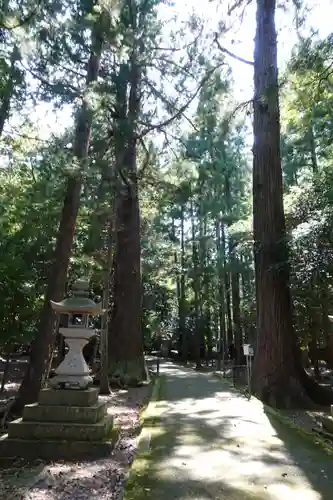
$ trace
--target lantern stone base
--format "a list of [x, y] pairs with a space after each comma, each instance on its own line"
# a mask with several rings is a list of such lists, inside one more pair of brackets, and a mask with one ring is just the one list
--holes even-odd
[[0, 457], [8, 459], [20, 457], [29, 460], [39, 459], [46, 460], [83, 460], [91, 458], [98, 458], [107, 457], [111, 454], [113, 449], [119, 438], [119, 428], [113, 428], [112, 431], [105, 441], [83, 441], [43, 440], [37, 442], [33, 439], [28, 439], [10, 438], [6, 435], [0, 437]]
[[25, 406], [22, 418], [9, 423], [8, 434], [0, 438], [0, 457], [42, 458], [47, 459], [76, 458], [86, 456], [104, 456], [109, 454], [118, 438], [118, 433], [113, 424], [113, 417], [107, 414], [107, 408], [106, 403], [98, 400], [98, 388], [91, 388], [83, 391], [73, 390], [56, 390], [48, 389], [41, 391], [38, 403]]
[[58, 422], [75, 423], [79, 422], [82, 424], [94, 424], [103, 420], [106, 415], [106, 404], [102, 402], [98, 402], [97, 404], [87, 407], [39, 405], [41, 404], [35, 403], [30, 405], [26, 405], [23, 412], [23, 422], [29, 423], [38, 422]]
[[89, 375], [84, 375], [80, 376], [74, 375], [72, 376], [67, 374], [65, 375], [57, 375], [49, 380], [49, 384], [52, 388], [56, 389], [61, 388], [76, 390], [81, 390], [86, 388], [93, 384], [93, 378]]
[[39, 395], [39, 404], [43, 406], [44, 405], [57, 406], [75, 406], [82, 407], [91, 406], [97, 404], [99, 391], [97, 387], [91, 387], [85, 390], [56, 390], [48, 388], [41, 391]]

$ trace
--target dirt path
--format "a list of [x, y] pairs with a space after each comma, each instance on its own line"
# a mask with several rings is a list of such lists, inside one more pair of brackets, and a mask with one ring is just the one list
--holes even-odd
[[[314, 500], [329, 500], [333, 498], [333, 461], [320, 449], [305, 440], [293, 431], [277, 422], [264, 412], [263, 405], [254, 398], [248, 401], [208, 374], [195, 372], [169, 363], [162, 363], [160, 372], [166, 375], [165, 399], [158, 404], [161, 412], [159, 431], [150, 435], [147, 445], [151, 450], [148, 470], [138, 487], [125, 496], [125, 500], [157, 498], [161, 500], [287, 500], [291, 499]], [[143, 493], [140, 497], [137, 493], [140, 489]]]

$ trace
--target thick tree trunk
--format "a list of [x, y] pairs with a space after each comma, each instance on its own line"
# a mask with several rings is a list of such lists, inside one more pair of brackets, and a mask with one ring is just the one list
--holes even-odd
[[255, 93], [254, 97], [253, 196], [253, 213], [255, 270], [257, 286], [257, 324], [258, 342], [253, 371], [253, 390], [262, 400], [276, 407], [284, 407], [297, 406], [305, 397], [299, 378], [299, 374], [296, 366], [297, 360], [296, 341], [292, 321], [291, 298], [289, 286], [289, 271], [282, 187], [282, 174], [280, 152], [280, 129], [277, 66], [277, 45], [275, 25], [275, 0], [257, 0], [256, 33], [254, 59], [254, 81]]
[[[134, 43], [132, 53], [128, 62], [120, 67], [116, 89], [116, 105], [119, 113], [119, 117], [115, 125], [116, 171], [123, 184], [116, 190], [115, 209], [115, 263], [113, 312], [109, 330], [109, 373], [111, 382], [121, 386], [136, 386], [149, 379], [144, 356], [144, 345], [141, 327], [141, 314], [142, 310], [140, 218], [138, 187], [136, 150], [137, 146], [136, 123], [140, 112], [141, 80], [141, 67], [136, 60], [142, 48]], [[139, 16], [134, 3], [129, 14], [129, 20], [133, 33], [137, 33]]]
[[[72, 248], [77, 217], [79, 208], [82, 183], [82, 172], [88, 153], [93, 115], [88, 96], [84, 99], [77, 116], [74, 143], [74, 158], [79, 161], [80, 171], [68, 178], [54, 255], [43, 306], [41, 311], [37, 333], [32, 344], [30, 363], [25, 377], [21, 385], [16, 403], [13, 411], [20, 412], [26, 404], [36, 401], [42, 385], [43, 376], [48, 370], [52, 356], [56, 330], [57, 320], [51, 308], [50, 301], [59, 301], [64, 298], [67, 275]], [[99, 30], [99, 26], [97, 24], [92, 34], [92, 50], [87, 69], [86, 86], [87, 91], [97, 79], [99, 71], [103, 42], [103, 37]]]
[[109, 373], [111, 384], [122, 386], [136, 386], [148, 379], [148, 375], [144, 358], [143, 341], [141, 330], [141, 268], [140, 223], [138, 189], [136, 173], [136, 144], [134, 138], [125, 150], [123, 157], [123, 174], [127, 179], [128, 185], [123, 185], [116, 193], [115, 225], [116, 233], [114, 295], [113, 315], [109, 330]]

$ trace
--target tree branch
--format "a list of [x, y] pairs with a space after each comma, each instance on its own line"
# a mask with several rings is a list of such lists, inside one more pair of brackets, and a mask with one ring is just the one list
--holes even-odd
[[160, 130], [165, 127], [169, 125], [174, 121], [184, 115], [184, 113], [198, 95], [201, 89], [209, 80], [215, 71], [225, 63], [223, 62], [216, 66], [206, 73], [197, 87], [195, 91], [187, 102], [177, 110], [174, 112], [176, 113], [164, 121], [157, 124], [152, 124], [142, 131], [137, 137], [139, 140], [150, 132], [154, 130]]
[[[57, 89], [56, 93], [57, 95], [61, 95], [68, 94], [72, 96], [70, 97], [77, 98], [82, 96], [78, 90], [78, 89], [66, 82], [63, 86], [63, 90], [59, 91]], [[34, 71], [27, 67], [26, 67], [22, 64], [23, 69], [32, 75], [31, 76], [41, 83], [44, 86], [54, 90], [56, 87], [56, 83], [52, 83], [48, 81], [40, 75], [36, 74]]]
[[[235, 10], [244, 5], [244, 0], [237, 0], [233, 5], [229, 6], [228, 7], [227, 15], [230, 16], [233, 12]], [[251, 2], [251, 0], [247, 0], [244, 7], [243, 12], [247, 5], [249, 5]]]
[[144, 173], [148, 166], [152, 155], [151, 154], [151, 147], [148, 149], [142, 138], [139, 138], [140, 143], [143, 148], [145, 152], [145, 160], [138, 173], [138, 179], [142, 179]]
[[246, 64], [252, 66], [254, 65], [254, 62], [252, 61], [247, 60], [241, 57], [234, 54], [227, 49], [221, 46], [221, 45], [218, 39], [218, 35], [216, 32], [214, 35], [214, 40], [219, 50], [224, 53], [228, 55], [238, 61]]

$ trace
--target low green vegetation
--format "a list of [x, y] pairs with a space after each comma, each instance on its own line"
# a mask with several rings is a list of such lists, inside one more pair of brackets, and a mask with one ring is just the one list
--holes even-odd
[[166, 381], [164, 376], [156, 378], [153, 389], [151, 399], [142, 416], [143, 427], [139, 439], [139, 443], [133, 464], [130, 470], [129, 476], [126, 482], [124, 500], [140, 500], [146, 498], [150, 498], [151, 495], [156, 495], [156, 479], [154, 476], [154, 464], [157, 464], [163, 450], [170, 444], [171, 430], [164, 426], [161, 418], [167, 407], [167, 400]]

